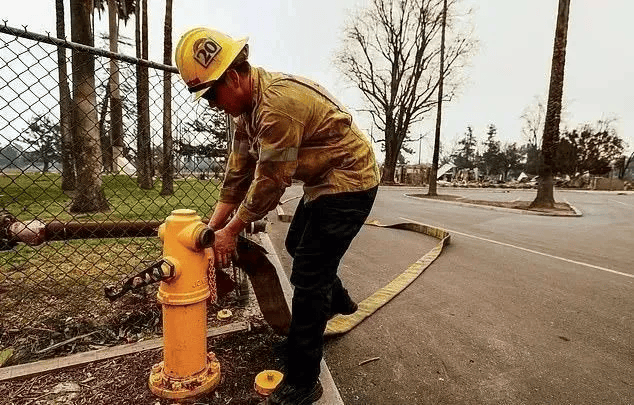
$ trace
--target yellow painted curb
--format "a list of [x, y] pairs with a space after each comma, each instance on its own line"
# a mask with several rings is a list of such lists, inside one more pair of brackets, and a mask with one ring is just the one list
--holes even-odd
[[384, 287], [378, 290], [370, 296], [358, 304], [359, 308], [356, 312], [350, 315], [337, 315], [328, 322], [324, 336], [334, 336], [346, 333], [358, 325], [401, 292], [423, 273], [428, 266], [440, 255], [444, 247], [450, 243], [450, 234], [445, 230], [422, 224], [409, 223], [399, 223], [391, 225], [384, 225], [376, 221], [368, 220], [366, 225], [412, 231], [435, 237], [439, 239], [439, 243], [416, 262], [412, 264], [401, 274], [394, 279]]

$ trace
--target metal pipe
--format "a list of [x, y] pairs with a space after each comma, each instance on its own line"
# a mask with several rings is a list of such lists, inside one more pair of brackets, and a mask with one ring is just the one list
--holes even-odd
[[18, 37], [45, 43], [74, 50], [91, 53], [100, 56], [123, 61], [130, 63], [170, 72], [175, 73], [179, 73], [176, 67], [166, 65], [121, 54], [115, 53], [105, 50], [77, 43], [67, 41], [66, 39], [61, 39], [47, 35], [37, 34], [26, 30], [26, 26], [22, 29], [11, 27], [7, 25], [7, 21], [3, 20], [4, 24], [0, 24], [0, 32]]
[[[20, 221], [10, 214], [6, 213], [4, 215], [0, 214], [0, 239], [7, 244], [22, 242], [32, 246], [40, 245], [45, 242], [78, 239], [126, 238], [141, 237], [155, 237], [158, 229], [162, 222], [158, 221], [93, 222], [84, 222], [72, 221], [64, 222], [55, 220], [47, 224], [36, 219], [25, 222]], [[257, 221], [250, 224], [246, 232], [252, 234], [266, 231], [266, 221]], [[208, 219], [203, 219], [203, 223], [208, 223]]]

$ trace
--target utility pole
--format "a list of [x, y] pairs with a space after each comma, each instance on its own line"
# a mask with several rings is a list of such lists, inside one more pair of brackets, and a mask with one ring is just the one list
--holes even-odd
[[421, 151], [422, 135], [419, 139], [419, 143], [418, 158], [418, 165], [422, 164], [421, 163]]
[[441, 35], [440, 63], [439, 84], [437, 110], [437, 114], [435, 134], [435, 139], [433, 156], [432, 167], [430, 172], [428, 196], [437, 196], [437, 184], [436, 180], [438, 168], [440, 141], [441, 118], [443, 91], [444, 73], [444, 61], [445, 39], [446, 18], [447, 12], [447, 0], [443, 0], [443, 9]]

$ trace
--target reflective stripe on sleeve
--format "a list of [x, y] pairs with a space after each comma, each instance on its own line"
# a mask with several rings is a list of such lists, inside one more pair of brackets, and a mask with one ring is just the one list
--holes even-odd
[[259, 160], [262, 162], [266, 161], [273, 162], [283, 162], [296, 161], [298, 156], [298, 147], [290, 147], [288, 148], [278, 149], [262, 150], [260, 153]]
[[232, 150], [235, 153], [241, 155], [247, 155], [249, 151], [250, 146], [248, 142], [247, 141], [243, 141], [236, 139], [234, 139]]

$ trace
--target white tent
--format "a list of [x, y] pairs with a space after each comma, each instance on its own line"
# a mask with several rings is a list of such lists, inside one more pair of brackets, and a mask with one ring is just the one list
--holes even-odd
[[136, 169], [134, 165], [125, 158], [123, 157], [119, 157], [116, 159], [117, 163], [117, 171], [121, 174], [133, 175], [136, 174]]
[[438, 169], [437, 174], [437, 179], [441, 177], [452, 170], [455, 166], [453, 164], [447, 163]]

